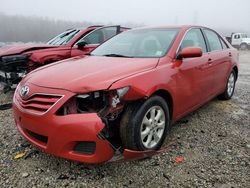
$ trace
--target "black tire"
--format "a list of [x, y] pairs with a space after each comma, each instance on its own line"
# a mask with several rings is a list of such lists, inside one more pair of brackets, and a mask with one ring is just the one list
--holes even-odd
[[248, 50], [248, 45], [245, 43], [244, 43], [240, 45], [240, 49], [243, 50]]
[[[169, 110], [168, 106], [166, 102], [162, 97], [158, 96], [152, 96], [144, 102], [139, 102], [132, 104], [128, 106], [127, 107], [122, 117], [120, 124], [120, 135], [123, 146], [125, 148], [133, 150], [155, 150], [160, 149], [161, 146], [165, 138], [170, 126], [170, 119]], [[157, 121], [155, 120], [155, 123], [160, 124], [162, 123], [162, 127], [164, 126], [164, 128], [158, 128], [160, 127], [157, 128], [158, 125], [152, 125], [153, 123], [148, 126], [155, 126], [154, 135], [150, 130], [151, 138], [154, 142], [155, 138], [155, 134], [161, 133], [162, 135], [160, 138], [159, 136], [157, 141], [155, 141], [156, 146], [149, 148], [145, 147], [142, 140], [141, 135], [143, 127], [142, 122], [145, 117], [146, 119], [146, 115], [150, 113], [149, 110], [154, 109], [152, 108], [156, 108], [160, 110], [160, 114], [164, 114], [161, 112], [164, 112], [165, 121], [160, 122], [161, 120]], [[155, 115], [155, 119], [159, 111], [157, 111]], [[161, 117], [164, 115], [160, 115]], [[163, 129], [162, 131], [160, 130]]]
[[[227, 100], [231, 99], [234, 93], [236, 80], [237, 78], [236, 79], [236, 74], [234, 70], [230, 73], [230, 74], [227, 80], [226, 88], [225, 88], [224, 92], [220, 95], [217, 97], [221, 100]], [[229, 92], [229, 84], [231, 75], [233, 75], [234, 79], [234, 82], [232, 92]]]

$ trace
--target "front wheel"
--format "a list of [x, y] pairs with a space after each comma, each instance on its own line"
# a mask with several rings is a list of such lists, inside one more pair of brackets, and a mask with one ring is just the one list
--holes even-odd
[[234, 70], [230, 73], [230, 75], [227, 81], [227, 85], [225, 90], [220, 96], [219, 94], [219, 99], [226, 100], [227, 100], [231, 99], [234, 93], [236, 80], [236, 74]]
[[248, 45], [244, 43], [240, 45], [240, 49], [243, 50], [247, 50], [248, 49]]
[[166, 102], [162, 97], [158, 96], [151, 97], [143, 103], [138, 103], [130, 105], [126, 110], [122, 118], [120, 126], [120, 134], [121, 138], [124, 148], [135, 150], [156, 150], [160, 148], [165, 138], [170, 123], [170, 119], [168, 106]]

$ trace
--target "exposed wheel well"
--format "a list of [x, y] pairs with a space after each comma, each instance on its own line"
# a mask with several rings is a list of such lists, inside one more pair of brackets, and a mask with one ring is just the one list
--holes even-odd
[[236, 75], [236, 79], [238, 79], [238, 70], [237, 66], [234, 66], [233, 69], [235, 71]]
[[239, 45], [243, 45], [243, 44], [248, 46], [249, 45], [245, 42], [243, 42]]
[[166, 100], [168, 105], [170, 114], [170, 118], [172, 119], [173, 111], [173, 101], [172, 97], [168, 91], [164, 90], [159, 90], [155, 92], [154, 91], [153, 95], [157, 95], [160, 96]]

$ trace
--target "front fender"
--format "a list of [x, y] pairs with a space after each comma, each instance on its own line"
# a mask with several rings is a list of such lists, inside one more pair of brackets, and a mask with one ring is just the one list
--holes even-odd
[[[168, 92], [172, 97], [173, 93], [173, 89], [175, 84], [171, 77], [171, 74], [174, 74], [174, 69], [171, 69], [171, 66], [167, 65], [168, 66], [160, 66], [156, 68], [131, 76], [115, 82], [109, 87], [109, 90], [111, 90], [124, 87], [126, 86], [130, 86], [130, 88], [129, 92], [125, 95], [123, 99], [128, 101], [137, 100], [143, 98], [147, 98], [151, 96], [154, 93], [159, 90], [164, 90]], [[168, 68], [170, 70], [169, 73], [167, 73]], [[165, 71], [167, 74], [164, 74]]]
[[66, 58], [67, 57], [61, 56], [63, 55], [53, 54], [47, 54], [49, 55], [45, 54], [47, 55], [41, 54], [34, 54], [32, 55], [31, 55], [29, 59], [32, 61], [37, 63], [41, 65], [44, 64], [50, 63], [62, 60]]

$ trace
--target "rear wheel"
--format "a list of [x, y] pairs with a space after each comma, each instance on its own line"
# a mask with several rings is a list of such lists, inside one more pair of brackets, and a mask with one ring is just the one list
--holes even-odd
[[135, 150], [156, 150], [160, 148], [165, 138], [167, 131], [169, 127], [170, 119], [168, 106], [165, 100], [161, 97], [157, 96], [153, 96], [147, 100], [143, 103], [138, 103], [128, 106], [122, 118], [120, 128], [120, 134], [121, 138], [124, 148]]
[[219, 99], [226, 100], [227, 100], [231, 99], [234, 93], [236, 80], [236, 74], [234, 70], [230, 73], [230, 75], [227, 81], [227, 85], [225, 90], [220, 96], [219, 94]]

